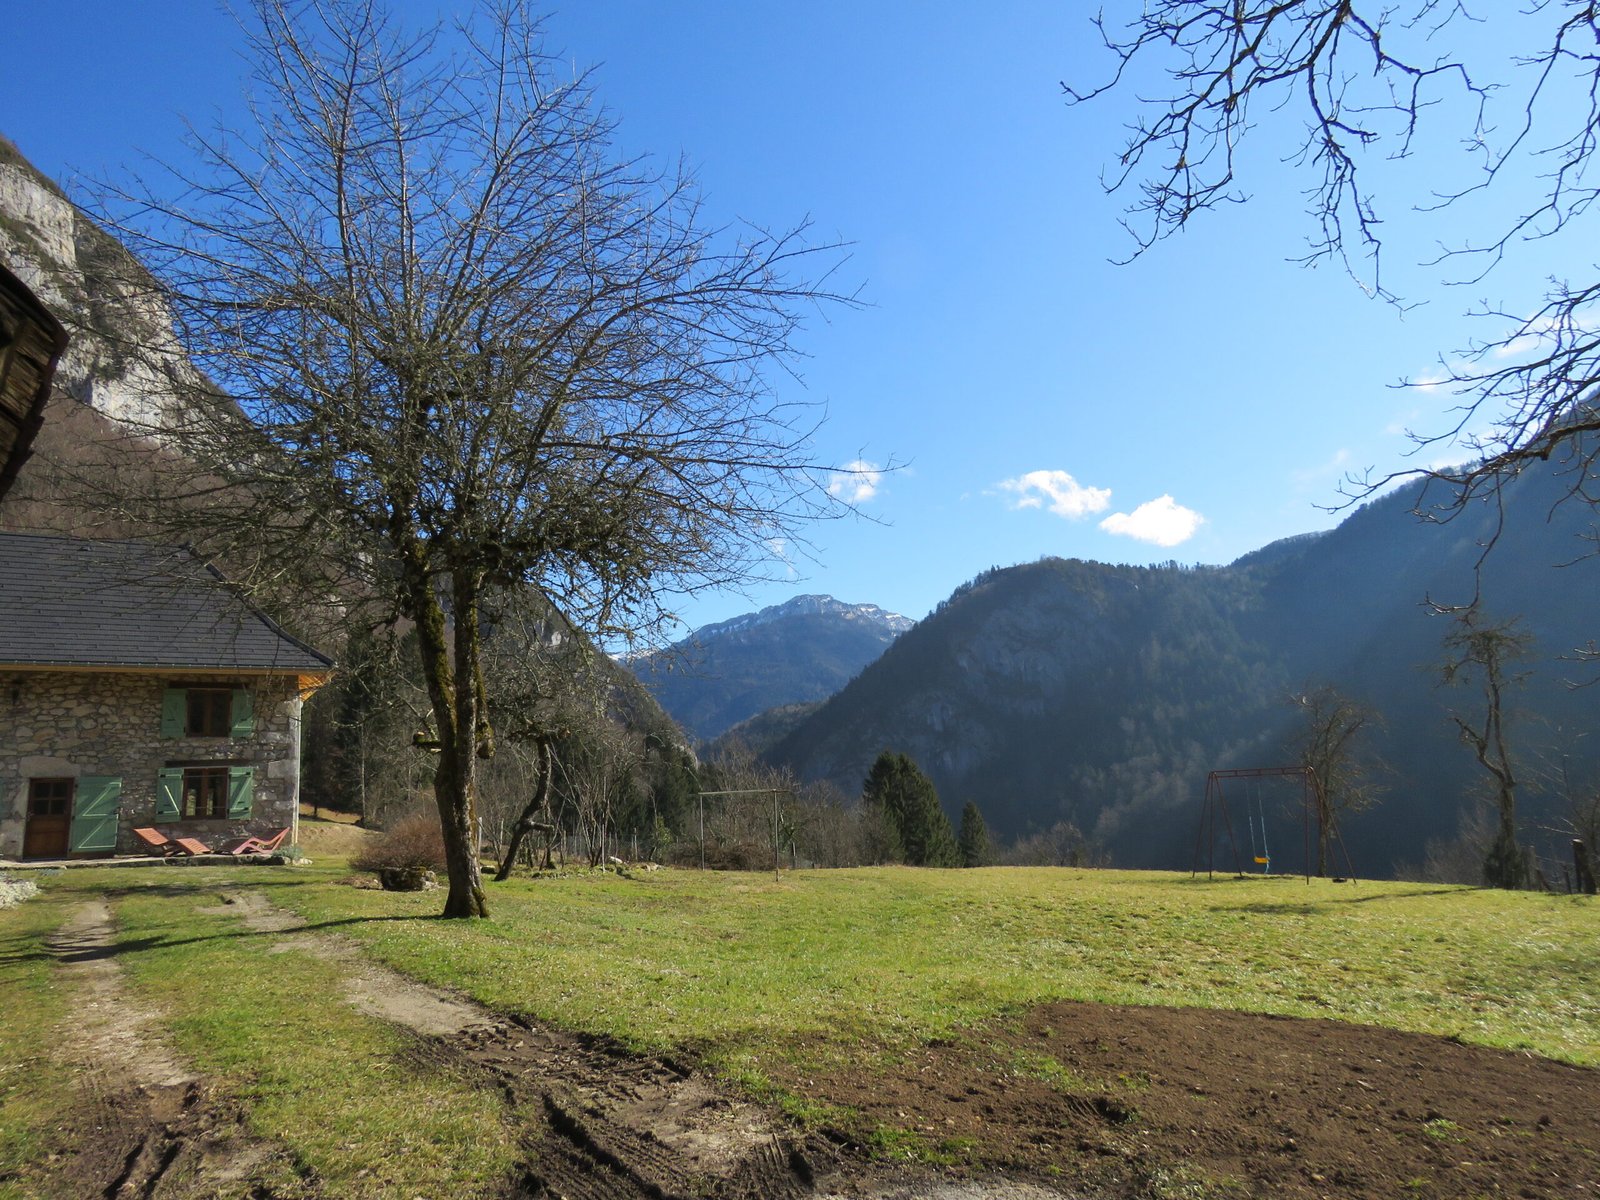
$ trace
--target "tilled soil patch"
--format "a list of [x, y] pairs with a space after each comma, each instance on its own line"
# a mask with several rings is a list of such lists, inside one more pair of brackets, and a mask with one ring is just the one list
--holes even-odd
[[1345, 1023], [1193, 1009], [1125, 1007], [1059, 1002], [921, 1050], [876, 1072], [781, 1077], [779, 1082], [810, 1099], [855, 1110], [849, 1125], [857, 1136], [913, 1142], [924, 1154], [950, 1156], [974, 1173], [1003, 1170], [1064, 1186], [1121, 1195], [1184, 1194], [1355, 1198], [1506, 1196], [1541, 1198], [1600, 1196], [1600, 1072], [1526, 1055], [1462, 1045], [1449, 1040]]

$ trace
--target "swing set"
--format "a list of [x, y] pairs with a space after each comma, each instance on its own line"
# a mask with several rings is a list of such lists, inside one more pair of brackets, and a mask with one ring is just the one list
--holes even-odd
[[1262, 781], [1280, 778], [1300, 778], [1304, 875], [1309, 885], [1313, 858], [1313, 824], [1315, 820], [1318, 843], [1336, 844], [1345, 861], [1346, 877], [1355, 878], [1349, 856], [1331, 812], [1324, 803], [1317, 774], [1310, 767], [1267, 767], [1211, 771], [1207, 778], [1204, 806], [1198, 831], [1192, 875], [1197, 875], [1203, 861], [1210, 878], [1216, 871], [1216, 843], [1220, 825], [1233, 852], [1235, 876], [1242, 878], [1246, 875], [1229, 807], [1228, 784], [1233, 782], [1235, 797], [1241, 785], [1244, 790], [1243, 805], [1249, 835], [1252, 864], [1260, 876], [1273, 877]]

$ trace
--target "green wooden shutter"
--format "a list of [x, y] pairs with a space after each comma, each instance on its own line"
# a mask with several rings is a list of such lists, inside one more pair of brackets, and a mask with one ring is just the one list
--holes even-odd
[[236, 738], [253, 736], [254, 730], [253, 694], [248, 688], [237, 688], [232, 691], [230, 717], [230, 735]]
[[84, 776], [77, 781], [70, 830], [69, 848], [74, 852], [113, 851], [116, 847], [121, 779], [114, 777]]
[[185, 689], [169, 688], [164, 691], [161, 716], [161, 736], [165, 738], [177, 738], [185, 735], [187, 724], [187, 693]]
[[228, 817], [232, 820], [251, 817], [253, 801], [253, 785], [254, 767], [234, 767], [229, 769]]
[[163, 768], [158, 773], [157, 800], [155, 818], [156, 822], [167, 822], [180, 820], [182, 813], [182, 794], [183, 772], [181, 768]]

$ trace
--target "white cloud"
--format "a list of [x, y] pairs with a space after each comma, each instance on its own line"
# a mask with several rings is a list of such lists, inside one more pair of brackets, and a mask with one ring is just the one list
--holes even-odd
[[1164, 547], [1176, 546], [1192, 537], [1204, 520], [1201, 514], [1176, 503], [1170, 495], [1165, 495], [1139, 505], [1131, 514], [1115, 513], [1100, 522], [1100, 528], [1114, 535], [1125, 536]]
[[1514, 335], [1493, 347], [1493, 355], [1502, 358], [1526, 355], [1536, 351], [1547, 352], [1556, 346], [1561, 338], [1593, 334], [1600, 330], [1600, 323], [1592, 316], [1569, 314], [1563, 319], [1552, 317], [1529, 318]]
[[783, 564], [785, 580], [794, 580], [798, 578], [798, 573], [791, 558], [787, 539], [780, 537], [767, 538], [765, 544], [771, 556]]
[[1036, 470], [999, 483], [998, 487], [1017, 496], [1011, 505], [1016, 509], [1047, 507], [1052, 514], [1068, 519], [1076, 519], [1108, 508], [1111, 490], [1080, 485], [1068, 472], [1056, 470]]
[[1342, 476], [1350, 470], [1351, 455], [1348, 449], [1340, 448], [1328, 459], [1318, 465], [1296, 469], [1291, 472], [1291, 477], [1296, 484], [1302, 486], [1319, 482], [1330, 476]]
[[828, 494], [851, 504], [857, 504], [870, 499], [877, 493], [883, 473], [880, 465], [864, 460], [858, 459], [847, 464], [841, 469], [832, 473], [832, 477], [826, 489]]

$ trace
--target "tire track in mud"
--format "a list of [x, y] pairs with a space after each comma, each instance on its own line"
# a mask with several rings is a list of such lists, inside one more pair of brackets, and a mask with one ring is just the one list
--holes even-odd
[[527, 1158], [510, 1188], [515, 1197], [567, 1197], [571, 1200], [619, 1200], [706, 1197], [783, 1200], [816, 1194], [817, 1161], [830, 1166], [837, 1154], [820, 1138], [801, 1143], [775, 1125], [761, 1108], [720, 1088], [695, 1069], [661, 1058], [634, 1054], [605, 1039], [569, 1034], [498, 1014], [464, 998], [418, 982], [366, 958], [356, 945], [335, 935], [306, 931], [300, 919], [274, 907], [257, 892], [224, 895], [224, 909], [256, 931], [282, 934], [271, 952], [304, 951], [345, 968], [345, 999], [357, 1009], [410, 1029], [419, 1038], [411, 1056], [417, 1066], [465, 1071], [501, 1093], [511, 1119], [520, 1125]]
[[345, 969], [345, 999], [359, 1010], [402, 1026], [417, 1035], [409, 1057], [420, 1068], [461, 1072], [500, 1092], [508, 1120], [518, 1127], [526, 1155], [505, 1193], [513, 1200], [980, 1200], [1053, 1200], [1063, 1193], [1004, 1180], [948, 1181], [874, 1162], [859, 1148], [796, 1133], [762, 1108], [688, 1066], [667, 1057], [637, 1054], [604, 1037], [573, 1034], [495, 1012], [463, 997], [421, 983], [368, 959], [357, 945], [334, 934], [309, 931], [298, 917], [274, 907], [257, 892], [225, 894], [224, 905], [254, 931], [281, 934], [272, 952], [304, 951], [334, 962]]

